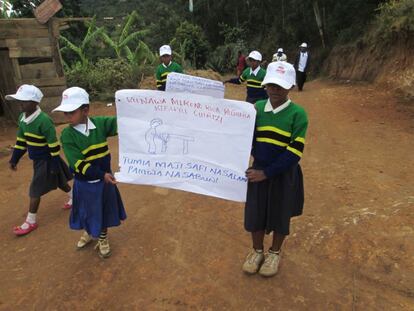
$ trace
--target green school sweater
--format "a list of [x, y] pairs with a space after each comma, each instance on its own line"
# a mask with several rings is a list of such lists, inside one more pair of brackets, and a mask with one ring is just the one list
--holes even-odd
[[96, 128], [89, 130], [89, 136], [84, 135], [70, 125], [62, 131], [61, 140], [64, 153], [69, 163], [69, 166], [72, 172], [74, 172], [76, 178], [83, 180], [93, 180], [102, 179], [106, 173], [111, 172], [110, 159], [110, 154], [107, 141], [107, 137], [113, 136], [117, 135], [117, 124], [116, 117], [107, 117], [102, 116], [98, 117], [91, 117], [90, 119]]
[[162, 64], [161, 64], [157, 67], [156, 74], [156, 85], [158, 90], [166, 91], [165, 90], [167, 77], [170, 72], [184, 73], [182, 67], [178, 64], [172, 61], [168, 67], [167, 65], [167, 67]]
[[256, 101], [256, 110], [257, 108], [255, 135], [252, 153], [256, 165], [262, 168], [267, 177], [272, 177], [283, 172], [293, 165], [299, 162], [303, 153], [305, 142], [305, 138], [308, 125], [308, 119], [305, 110], [300, 106], [292, 102], [284, 109], [275, 114], [272, 111], [268, 112], [263, 111], [268, 100]]
[[57, 158], [59, 158], [60, 146], [56, 136], [56, 132], [54, 124], [51, 118], [46, 113], [42, 112], [32, 121], [28, 125], [23, 121], [24, 113], [20, 114], [19, 119], [19, 125], [16, 142], [10, 163], [17, 164], [20, 159], [25, 153], [27, 150], [30, 159], [35, 160]]

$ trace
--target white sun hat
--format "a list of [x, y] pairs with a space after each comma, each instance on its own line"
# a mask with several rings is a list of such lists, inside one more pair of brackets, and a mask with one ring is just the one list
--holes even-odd
[[307, 43], [303, 42], [300, 46], [301, 47], [307, 48], [308, 47]]
[[283, 48], [278, 48], [277, 52], [282, 52], [283, 53], [284, 52]]
[[248, 58], [254, 59], [254, 60], [258, 61], [262, 61], [262, 56], [260, 52], [256, 51], [252, 51], [248, 56]]
[[172, 55], [172, 50], [170, 46], [168, 45], [165, 45], [161, 46], [159, 50], [159, 54], [160, 56], [167, 55]]
[[20, 86], [15, 94], [6, 95], [6, 100], [12, 100], [29, 101], [33, 101], [39, 103], [40, 103], [42, 98], [43, 98], [43, 94], [40, 90], [40, 89], [33, 85], [24, 84]]
[[265, 77], [261, 85], [272, 84], [276, 84], [286, 89], [291, 89], [295, 85], [296, 79], [296, 73], [294, 68], [292, 64], [286, 62], [280, 61], [276, 61], [278, 62], [273, 62], [269, 64], [267, 68]]
[[73, 87], [66, 89], [62, 94], [62, 100], [60, 105], [52, 111], [70, 112], [74, 111], [80, 107], [85, 104], [89, 104], [89, 95], [83, 88], [77, 87]]

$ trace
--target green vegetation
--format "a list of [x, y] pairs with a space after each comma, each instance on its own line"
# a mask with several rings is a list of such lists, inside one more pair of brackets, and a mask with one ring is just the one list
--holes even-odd
[[379, 14], [375, 20], [373, 30], [371, 33], [372, 37], [376, 39], [377, 42], [382, 41], [385, 45], [396, 38], [401, 37], [409, 38], [409, 37], [414, 35], [414, 1], [410, 0], [399, 1], [393, 0], [379, 5]]
[[[369, 40], [385, 43], [399, 36], [412, 37], [414, 25], [414, 0], [349, 0], [345, 1], [327, 0], [265, 0], [261, 1], [233, 0], [198, 0], [194, 2], [194, 12], [188, 12], [188, 0], [127, 0], [68, 0], [63, 2], [63, 9], [58, 13], [59, 17], [96, 16], [95, 20], [85, 25], [81, 23], [72, 23], [71, 28], [63, 32], [61, 40], [63, 56], [70, 83], [91, 87], [98, 90], [96, 83], [90, 80], [93, 76], [103, 83], [108, 83], [89, 71], [96, 67], [117, 71], [115, 66], [120, 65], [128, 78], [152, 75], [158, 62], [158, 48], [164, 44], [169, 44], [173, 47], [174, 58], [186, 68], [210, 68], [221, 73], [234, 71], [238, 50], [246, 54], [253, 49], [261, 51], [265, 59], [269, 61], [278, 47], [283, 47], [287, 53], [288, 60], [292, 61], [300, 42], [308, 42], [313, 52], [313, 64], [318, 68], [335, 44], [351, 44], [360, 40], [367, 29], [372, 29]], [[14, 10], [13, 14], [24, 17], [33, 17], [32, 7], [38, 5], [41, 1], [10, 0]], [[140, 81], [134, 79], [134, 87]], [[0, 1], [3, 6], [8, 1]], [[120, 79], [126, 83], [126, 79]]]

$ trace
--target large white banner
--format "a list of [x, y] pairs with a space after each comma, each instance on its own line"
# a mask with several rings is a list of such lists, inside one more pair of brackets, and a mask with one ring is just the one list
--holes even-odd
[[205, 96], [186, 93], [177, 93], [148, 90], [121, 90], [116, 92], [116, 100], [118, 120], [119, 148], [119, 160], [120, 172], [114, 174], [119, 182], [153, 185], [183, 190], [241, 202], [246, 200], [247, 182], [245, 172], [248, 167], [254, 128], [256, 112], [253, 105], [245, 102], [221, 99]]
[[213, 80], [195, 76], [172, 72], [167, 75], [166, 87], [166, 91], [171, 92], [184, 92], [197, 94], [210, 96], [220, 98], [224, 98], [225, 89], [224, 85], [221, 81]]

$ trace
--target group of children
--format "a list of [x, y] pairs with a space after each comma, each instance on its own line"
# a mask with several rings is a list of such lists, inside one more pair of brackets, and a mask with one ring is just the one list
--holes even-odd
[[[24, 224], [13, 229], [16, 235], [23, 235], [37, 229], [36, 215], [41, 196], [58, 187], [67, 193], [71, 191], [68, 181], [74, 176], [73, 189], [73, 199], [70, 217], [70, 228], [84, 231], [76, 247], [83, 248], [94, 239], [98, 239], [96, 246], [100, 256], [105, 258], [110, 256], [111, 252], [107, 237], [107, 228], [119, 225], [127, 216], [110, 165], [111, 158], [106, 137], [117, 135], [116, 117], [89, 117], [89, 95], [83, 88], [71, 87], [63, 92], [61, 104], [53, 110], [63, 112], [69, 124], [62, 132], [60, 139], [65, 156], [69, 164], [69, 170], [59, 155], [59, 144], [56, 138], [56, 131], [51, 120], [38, 106], [42, 97], [41, 91], [33, 85], [22, 85], [16, 93], [5, 98], [16, 100], [22, 104], [23, 112], [19, 119], [19, 126], [16, 143], [10, 163], [11, 169], [16, 169], [16, 165], [26, 150], [34, 163], [34, 173], [29, 195], [30, 199], [29, 213]], [[257, 112], [255, 130], [252, 149], [253, 164], [246, 172], [248, 183], [244, 222], [245, 230], [251, 233], [252, 247], [241, 269], [248, 274], [258, 273], [263, 276], [272, 276], [277, 273], [280, 260], [280, 253], [283, 242], [289, 231], [291, 217], [302, 215], [304, 200], [303, 178], [299, 162], [303, 153], [308, 122], [305, 109], [289, 100], [288, 93], [295, 85], [296, 72], [293, 66], [285, 61], [277, 61], [269, 64], [266, 71], [259, 66], [263, 56], [257, 51], [252, 51], [249, 55], [250, 68], [246, 69], [238, 79], [232, 79], [226, 82], [238, 83], [247, 82], [247, 101], [254, 104]], [[160, 51], [161, 63], [156, 72], [157, 88], [165, 90], [166, 75], [171, 72], [182, 72], [182, 67], [173, 62], [171, 56], [172, 52], [170, 46], [161, 46]], [[264, 252], [264, 235], [273, 232], [273, 241], [268, 251]]]
[[76, 86], [63, 91], [61, 104], [53, 110], [63, 112], [70, 125], [62, 131], [60, 140], [67, 160], [69, 164], [69, 168], [60, 156], [60, 145], [56, 137], [56, 131], [51, 118], [40, 109], [39, 105], [43, 96], [42, 92], [34, 85], [22, 85], [15, 94], [6, 96], [6, 100], [12, 100], [20, 103], [23, 112], [19, 117], [19, 125], [16, 143], [9, 163], [12, 170], [16, 170], [17, 164], [26, 151], [33, 162], [33, 176], [29, 192], [30, 201], [28, 214], [24, 223], [14, 228], [13, 232], [19, 236], [25, 235], [35, 230], [38, 226], [36, 217], [41, 197], [52, 190], [59, 188], [66, 192], [72, 192], [68, 182], [74, 177], [72, 196], [72, 202], [65, 207], [71, 208], [69, 224], [72, 229], [85, 230], [77, 244], [77, 248], [82, 248], [89, 244], [93, 239], [99, 239], [95, 247], [101, 257], [105, 258], [112, 255], [107, 236], [107, 228], [119, 225], [126, 217], [125, 210], [111, 170], [107, 137], [117, 135], [116, 117], [88, 117], [89, 111], [89, 94], [83, 89]]

